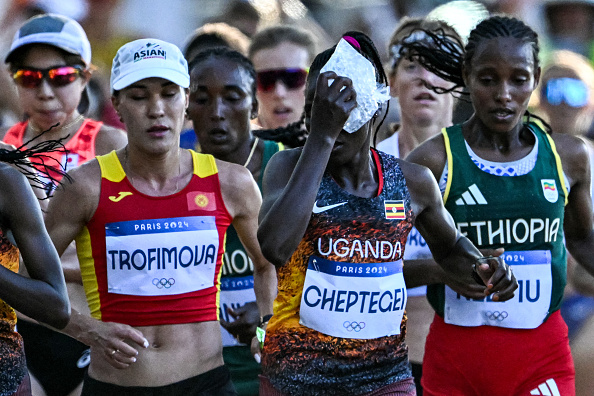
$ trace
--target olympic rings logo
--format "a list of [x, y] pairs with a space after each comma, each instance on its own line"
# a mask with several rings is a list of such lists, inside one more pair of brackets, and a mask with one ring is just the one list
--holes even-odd
[[359, 332], [363, 329], [364, 329], [366, 325], [365, 322], [357, 322], [353, 321], [353, 322], [346, 321], [343, 323], [343, 327], [348, 331], [352, 331]]
[[493, 320], [501, 322], [502, 321], [508, 317], [508, 313], [505, 311], [500, 311], [502, 312], [496, 311], [487, 311], [486, 310], [485, 315], [489, 320]]
[[158, 279], [159, 278], [154, 278], [152, 282], [158, 289], [164, 289], [162, 288], [168, 289], [172, 287], [175, 283], [175, 279], [174, 278], [170, 278], [168, 279], [164, 278]]

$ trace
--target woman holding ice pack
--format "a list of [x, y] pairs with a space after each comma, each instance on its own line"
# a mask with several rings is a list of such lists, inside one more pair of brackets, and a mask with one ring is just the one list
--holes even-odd
[[[262, 358], [261, 395], [415, 395], [415, 387], [409, 366], [404, 338], [406, 319], [404, 312], [406, 295], [401, 258], [408, 233], [414, 223], [428, 243], [437, 261], [450, 276], [467, 285], [467, 293], [476, 297], [492, 293], [492, 298], [504, 300], [512, 297], [517, 284], [503, 261], [495, 259], [476, 267], [485, 284], [479, 284], [474, 280], [472, 267], [482, 255], [467, 239], [459, 235], [443, 206], [437, 186], [427, 169], [411, 164], [370, 148], [371, 139], [379, 121], [375, 92], [378, 85], [386, 85], [386, 80], [377, 51], [369, 38], [362, 33], [348, 32], [338, 45], [318, 55], [311, 66], [306, 89], [306, 120], [310, 134], [304, 147], [278, 152], [271, 160], [264, 177], [264, 194], [258, 234], [264, 256], [277, 267], [278, 295], [274, 304], [274, 315], [267, 326]], [[343, 73], [354, 78], [339, 75], [333, 71], [321, 72], [323, 65], [338, 60]], [[407, 281], [423, 283], [424, 273], [407, 272]], [[348, 119], [357, 106], [359, 115], [356, 120]], [[366, 80], [368, 86], [355, 86], [353, 82]], [[342, 128], [356, 129], [349, 133]]]

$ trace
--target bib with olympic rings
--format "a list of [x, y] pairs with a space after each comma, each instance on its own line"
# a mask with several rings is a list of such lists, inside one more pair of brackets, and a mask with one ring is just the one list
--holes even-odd
[[157, 296], [181, 294], [205, 289], [213, 286], [218, 252], [219, 239], [214, 217], [208, 216], [186, 217], [128, 221], [106, 224], [106, 246], [108, 293], [142, 296]]
[[400, 334], [400, 328], [406, 304], [407, 294], [402, 271], [402, 260], [380, 263], [353, 263], [337, 262], [314, 256], [310, 256], [300, 306], [300, 323], [319, 332], [336, 337], [358, 339], [370, 339]]
[[445, 294], [444, 319], [446, 323], [462, 326], [477, 326], [486, 325], [498, 327], [525, 329], [533, 329], [541, 325], [548, 314], [552, 291], [551, 258], [551, 252], [547, 250], [535, 250], [531, 251], [508, 251], [501, 256], [507, 264], [511, 267], [519, 286], [513, 298], [504, 302], [495, 302], [489, 297], [479, 300], [469, 299], [461, 296], [447, 286], [445, 288]]

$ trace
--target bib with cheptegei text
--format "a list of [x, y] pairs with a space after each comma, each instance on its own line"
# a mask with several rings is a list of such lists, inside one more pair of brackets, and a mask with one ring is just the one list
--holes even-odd
[[309, 259], [300, 307], [300, 323], [305, 326], [331, 336], [344, 338], [369, 339], [400, 334], [400, 327], [406, 304], [407, 295], [402, 270], [402, 260], [380, 263], [355, 263], [335, 262], [311, 255]]

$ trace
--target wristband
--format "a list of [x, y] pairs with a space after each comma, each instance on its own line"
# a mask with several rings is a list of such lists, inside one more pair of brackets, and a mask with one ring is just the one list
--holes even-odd
[[264, 345], [265, 335], [265, 330], [260, 327], [257, 327], [256, 330], [256, 336], [261, 348], [262, 349]]

